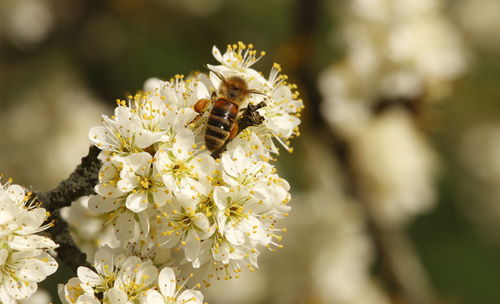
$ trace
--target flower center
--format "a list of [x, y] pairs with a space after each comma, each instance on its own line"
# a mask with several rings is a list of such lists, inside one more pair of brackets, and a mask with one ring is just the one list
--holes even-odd
[[225, 216], [230, 217], [233, 221], [238, 222], [239, 222], [242, 217], [246, 217], [246, 215], [244, 212], [244, 207], [236, 203], [232, 203], [224, 212]]
[[173, 169], [174, 173], [179, 173], [179, 171], [182, 171], [186, 169], [186, 167], [184, 163], [183, 162], [179, 162], [175, 164], [172, 169]]
[[142, 177], [140, 181], [140, 183], [143, 189], [147, 190], [152, 186], [152, 182], [149, 178], [145, 177]]

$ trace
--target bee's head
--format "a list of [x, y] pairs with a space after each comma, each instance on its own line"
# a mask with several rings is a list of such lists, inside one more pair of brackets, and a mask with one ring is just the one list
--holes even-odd
[[226, 79], [223, 75], [219, 73], [212, 70], [217, 77], [221, 79], [221, 82], [219, 90], [219, 94], [225, 97], [229, 100], [235, 103], [240, 104], [247, 98], [249, 94], [259, 94], [266, 95], [254, 89], [248, 89], [248, 85], [246, 81], [242, 78], [238, 76], [232, 76]]
[[233, 76], [222, 82], [220, 88], [220, 94], [226, 97], [230, 100], [235, 102], [239, 104], [245, 100], [248, 95], [248, 86], [245, 80], [237, 76]]

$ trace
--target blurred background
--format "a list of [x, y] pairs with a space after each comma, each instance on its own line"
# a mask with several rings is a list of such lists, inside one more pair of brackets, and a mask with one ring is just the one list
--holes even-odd
[[[139, 90], [148, 77], [167, 79], [176, 74], [189, 74], [215, 61], [210, 53], [213, 44], [224, 50], [226, 44], [242, 41], [268, 53], [254, 68], [267, 74], [274, 62], [279, 62], [291, 81], [297, 84], [306, 108], [302, 115], [301, 136], [293, 140], [294, 154], [282, 152], [277, 163], [279, 173], [292, 184], [292, 212], [285, 225], [288, 229], [281, 251], [263, 253], [259, 270], [203, 290], [209, 303], [331, 303], [335, 304], [392, 303], [442, 303], [465, 304], [500, 303], [500, 98], [500, 0], [269, 0], [265, 1], [219, 0], [0, 0], [0, 172], [14, 181], [40, 191], [53, 188], [72, 171], [89, 149], [88, 128], [99, 124], [100, 114], [110, 114], [117, 99]], [[63, 268], [44, 283], [56, 304], [55, 285], [73, 275]], [[32, 303], [47, 303], [47, 294]]]

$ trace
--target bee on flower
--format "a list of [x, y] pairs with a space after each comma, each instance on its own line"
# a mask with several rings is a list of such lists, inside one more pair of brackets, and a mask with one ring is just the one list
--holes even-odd
[[[155, 258], [156, 252], [172, 251], [170, 265], [190, 264], [192, 268], [206, 269], [206, 277], [235, 277], [243, 268], [256, 269], [261, 248], [279, 249], [282, 229], [275, 228], [277, 221], [287, 216], [290, 209], [288, 205], [290, 198], [288, 183], [276, 174], [276, 169], [269, 162], [279, 150], [277, 143], [290, 151], [289, 140], [298, 134], [300, 112], [303, 106], [295, 86], [287, 83], [287, 77], [280, 74], [281, 66], [274, 64], [268, 79], [252, 67], [265, 53], [257, 53], [252, 46], [239, 43], [228, 46], [224, 55], [214, 46], [212, 53], [220, 65], [208, 65], [209, 73], [199, 73], [186, 77], [178, 75], [167, 81], [152, 79], [146, 81], [144, 91], [128, 98], [128, 101], [119, 100], [113, 116], [103, 116], [103, 125], [92, 128], [89, 133], [90, 140], [101, 150], [99, 158], [103, 163], [95, 189], [96, 195], [89, 199], [88, 209], [97, 216], [106, 218], [105, 225], [111, 226], [120, 245], [136, 249], [144, 257]], [[249, 108], [261, 118], [258, 122], [238, 129], [240, 120]]]

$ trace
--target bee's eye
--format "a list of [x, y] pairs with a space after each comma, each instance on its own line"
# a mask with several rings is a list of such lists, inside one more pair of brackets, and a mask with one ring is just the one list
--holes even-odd
[[233, 97], [238, 97], [240, 94], [240, 88], [236, 86], [231, 86], [229, 90], [229, 94]]

